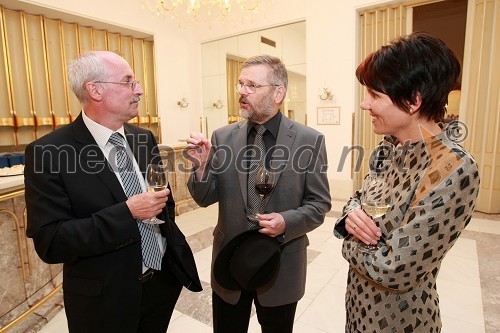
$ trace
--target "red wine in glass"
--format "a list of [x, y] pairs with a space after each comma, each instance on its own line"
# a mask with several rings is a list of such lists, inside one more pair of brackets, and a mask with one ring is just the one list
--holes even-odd
[[255, 187], [261, 198], [261, 202], [264, 198], [264, 197], [270, 193], [274, 187], [275, 177], [274, 173], [268, 170], [265, 166], [261, 166], [257, 171], [256, 175], [255, 176]]
[[269, 194], [272, 190], [274, 186], [273, 184], [268, 183], [264, 183], [262, 184], [255, 184], [255, 187], [257, 191], [261, 196], [265, 196]]
[[[257, 170], [255, 177], [255, 188], [260, 197], [260, 204], [257, 213], [263, 213], [264, 197], [271, 193], [275, 185], [275, 174], [267, 169], [266, 167], [262, 166]], [[246, 216], [251, 223], [258, 225], [259, 223], [259, 218], [253, 213]]]

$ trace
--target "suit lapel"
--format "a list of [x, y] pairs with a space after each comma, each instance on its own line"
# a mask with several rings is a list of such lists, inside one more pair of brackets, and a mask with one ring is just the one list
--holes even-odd
[[[244, 151], [242, 150], [246, 149], [247, 141], [248, 121], [244, 121], [239, 123], [237, 127], [233, 130], [232, 135], [232, 143], [233, 153], [236, 158], [236, 165], [238, 170], [242, 166], [247, 166], [242, 163], [246, 163], [243, 160]], [[237, 173], [241, 191], [242, 196], [246, 206], [247, 204], [247, 173], [238, 171], [237, 169]]]
[[95, 164], [96, 161], [106, 161], [105, 166], [96, 174], [99, 178], [107, 187], [118, 202], [125, 201], [127, 198], [119, 181], [109, 165], [104, 155], [94, 139], [92, 135], [85, 125], [81, 113], [72, 124], [74, 133], [75, 147], [78, 156], [82, 165], [90, 165]]
[[148, 145], [147, 135], [143, 136], [135, 131], [133, 126], [125, 126], [125, 135], [128, 143], [132, 150], [134, 157], [138, 164], [141, 173], [145, 176], [146, 167], [151, 159], [150, 154], [151, 152]]
[[[276, 147], [284, 147], [290, 155], [286, 161], [283, 161], [282, 158], [272, 158], [271, 163], [272, 169], [277, 171], [275, 183], [277, 184], [281, 175], [282, 171], [286, 168], [287, 164], [291, 161], [293, 153], [292, 150], [292, 146], [296, 136], [296, 132], [293, 128], [293, 123], [288, 118], [283, 115], [281, 120], [277, 138], [276, 141]], [[279, 153], [279, 150], [274, 152]]]

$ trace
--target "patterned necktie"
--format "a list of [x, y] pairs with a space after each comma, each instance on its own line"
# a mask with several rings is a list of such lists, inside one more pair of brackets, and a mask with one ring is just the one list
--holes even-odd
[[[247, 192], [247, 200], [248, 212], [251, 214], [260, 213], [261, 205], [262, 200], [255, 188], [255, 184], [257, 171], [260, 167], [264, 165], [265, 161], [265, 147], [263, 139], [263, 135], [267, 129], [261, 125], [255, 125], [254, 127], [257, 132], [255, 139], [253, 148], [256, 152], [255, 158], [250, 161], [248, 177], [247, 184], [248, 185]], [[248, 228], [255, 227], [255, 225], [249, 222], [247, 226]]]
[[[140, 183], [139, 178], [134, 168], [132, 159], [127, 153], [124, 144], [122, 135], [115, 131], [110, 137], [108, 141], [110, 143], [116, 148], [114, 159], [111, 163], [116, 162], [116, 166], [123, 184], [124, 191], [128, 198], [143, 192]], [[156, 237], [155, 228], [159, 232], [158, 225], [144, 224], [141, 220], [137, 220], [138, 225], [141, 236], [141, 245], [143, 261], [145, 266], [157, 270], [161, 270], [162, 254]], [[113, 157], [112, 153], [109, 158]]]

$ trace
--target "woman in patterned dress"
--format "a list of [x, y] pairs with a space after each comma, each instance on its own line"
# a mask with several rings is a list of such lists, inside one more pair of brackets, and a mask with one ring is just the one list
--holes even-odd
[[[460, 144], [466, 133], [461, 123], [453, 122], [445, 127], [442, 123], [448, 94], [456, 84], [460, 71], [460, 64], [449, 48], [440, 40], [424, 33], [415, 33], [398, 39], [368, 56], [357, 68], [356, 75], [360, 83], [366, 86], [367, 94], [360, 107], [371, 114], [374, 133], [386, 135], [371, 155], [370, 172], [382, 174], [388, 186], [368, 189], [392, 203], [386, 214], [373, 219], [361, 209], [362, 190], [356, 192], [344, 207], [342, 217], [335, 223], [334, 235], [343, 239], [342, 255], [349, 263], [346, 297], [346, 332], [441, 332], [441, 324], [436, 279], [443, 259], [471, 219], [479, 189], [479, 178], [477, 166], [473, 158]], [[372, 244], [373, 250], [367, 250], [363, 244]]]

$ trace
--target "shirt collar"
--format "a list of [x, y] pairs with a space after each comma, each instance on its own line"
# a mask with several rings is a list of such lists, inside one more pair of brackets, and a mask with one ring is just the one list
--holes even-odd
[[[263, 124], [262, 125], [272, 134], [274, 138], [277, 138], [277, 136], [279, 129], [280, 123], [282, 116], [282, 114], [280, 110], [276, 115]], [[248, 131], [247, 135], [253, 127], [257, 124], [253, 122], [249, 122]]]
[[123, 126], [118, 129], [114, 131], [96, 122], [91, 119], [86, 115], [84, 110], [82, 110], [82, 117], [85, 124], [88, 129], [94, 138], [99, 147], [103, 147], [107, 144], [110, 137], [114, 132], [118, 132], [125, 138], [124, 130]]

